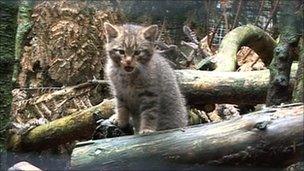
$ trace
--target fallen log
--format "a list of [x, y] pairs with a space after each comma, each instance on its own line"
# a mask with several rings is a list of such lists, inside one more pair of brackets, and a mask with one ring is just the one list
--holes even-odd
[[178, 129], [170, 130], [144, 135], [139, 135], [119, 137], [78, 143], [73, 151], [71, 159], [71, 170], [77, 170], [156, 170], [189, 168], [202, 169], [210, 166], [240, 166], [244, 167], [248, 166], [253, 167], [283, 167], [300, 160], [304, 148], [303, 133], [303, 104], [291, 104], [278, 107], [269, 108], [234, 119], [213, 124], [196, 125], [185, 129]]
[[[243, 72], [227, 72], [211, 71], [187, 70], [175, 70], [177, 77], [181, 90], [187, 101], [188, 105], [192, 105], [195, 106], [205, 104], [223, 103], [234, 104], [247, 104], [254, 105], [264, 103], [266, 98], [270, 75], [268, 70], [253, 71]], [[295, 63], [292, 65], [290, 77], [293, 82], [295, 78], [296, 72], [298, 68], [298, 63]], [[287, 93], [292, 94], [292, 85]], [[102, 83], [106, 83], [103, 80]]]
[[[222, 72], [212, 71], [182, 70], [176, 70], [177, 77], [180, 83], [180, 86], [183, 94], [186, 98], [188, 104], [192, 105], [209, 104], [217, 103], [240, 104], [248, 104], [252, 105], [264, 103], [266, 98], [267, 90], [269, 83], [269, 76], [270, 78], [269, 70], [265, 70], [244, 72]], [[296, 63], [294, 63], [291, 70], [291, 74], [290, 78], [293, 80], [295, 77], [297, 68], [298, 68]], [[291, 94], [292, 89], [290, 89], [289, 94]]]
[[[182, 90], [187, 99], [188, 103], [195, 105], [213, 103], [221, 103], [254, 104], [263, 103], [266, 97], [269, 75], [269, 70], [244, 72], [215, 72], [188, 70], [177, 70], [176, 72], [181, 85]], [[13, 134], [12, 136], [8, 138], [7, 149], [15, 151], [19, 151], [40, 150], [49, 148], [49, 147], [81, 139], [88, 139], [92, 134], [96, 126], [93, 117], [94, 113], [100, 114], [102, 118], [107, 118], [113, 114], [113, 109], [114, 105], [113, 101], [107, 101], [104, 103], [53, 121], [45, 125], [38, 126], [24, 135]], [[297, 69], [297, 65], [293, 65], [291, 78], [293, 78]]]
[[45, 149], [76, 140], [85, 139], [89, 139], [96, 127], [96, 119], [103, 118], [109, 118], [113, 113], [114, 103], [109, 100], [106, 100], [98, 105], [92, 107], [72, 114], [68, 116], [55, 120], [44, 125], [41, 125], [31, 130], [25, 134], [15, 134], [11, 135], [8, 139], [7, 145], [7, 149], [13, 151], [22, 151], [41, 150]]

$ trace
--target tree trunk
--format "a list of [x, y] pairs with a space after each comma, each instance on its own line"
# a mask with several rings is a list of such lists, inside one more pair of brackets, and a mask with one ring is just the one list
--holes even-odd
[[8, 125], [10, 109], [12, 97], [11, 94], [12, 86], [12, 82], [11, 80], [13, 71], [14, 59], [15, 38], [16, 30], [17, 25], [16, 20], [18, 10], [18, 6], [14, 1], [10, 1], [0, 0], [0, 21], [1, 19], [0, 26], [0, 66], [0, 154], [3, 150], [3, 148], [6, 137], [5, 134], [6, 130], [6, 126]]
[[300, 159], [304, 151], [303, 130], [303, 104], [293, 104], [278, 107], [265, 109], [261, 111], [252, 113], [238, 118], [213, 124], [198, 125], [183, 129], [177, 129], [158, 132], [147, 135], [138, 135], [84, 142], [78, 143], [73, 151], [71, 159], [71, 169], [74, 170], [137, 170], [157, 170], [189, 168], [202, 169], [207, 166], [240, 166], [244, 167], [248, 166], [253, 167], [284, 167]]
[[[21, 0], [19, 7], [18, 14], [18, 19], [17, 17], [18, 25], [15, 40], [15, 61], [20, 61], [21, 56], [22, 54], [22, 50], [24, 47], [24, 43], [26, 39], [28, 33], [32, 26], [31, 19], [31, 14], [33, 3], [33, 1], [29, 0]], [[13, 75], [12, 79], [15, 84], [17, 80], [17, 76], [19, 72], [20, 63], [15, 63], [14, 68]]]
[[[303, 46], [302, 48], [299, 56], [298, 69], [296, 75], [296, 79], [294, 88], [293, 93], [293, 102], [300, 102], [304, 103], [304, 48]], [[304, 43], [304, 40], [302, 40], [303, 42]], [[304, 44], [302, 45], [304, 46]]]
[[274, 50], [274, 57], [269, 67], [270, 71], [270, 80], [268, 89], [267, 93], [266, 104], [268, 106], [274, 105], [278, 105], [282, 103], [287, 103], [291, 101], [291, 96], [288, 92], [288, 89], [290, 89], [289, 81], [290, 79], [290, 70], [293, 59], [293, 48], [297, 47], [299, 39], [299, 33], [297, 29], [296, 19], [294, 14], [296, 7], [296, 2], [294, 1], [286, 2], [288, 1], [283, 1], [285, 9], [282, 12], [281, 23], [284, 23], [281, 36], [280, 41], [278, 45]]

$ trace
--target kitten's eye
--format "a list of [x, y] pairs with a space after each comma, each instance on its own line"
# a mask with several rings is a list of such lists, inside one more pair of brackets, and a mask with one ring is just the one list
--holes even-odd
[[121, 55], [124, 55], [125, 53], [125, 51], [121, 49], [114, 49], [115, 52]]
[[136, 55], [136, 56], [140, 54], [142, 52], [138, 50], [136, 50], [135, 52], [134, 50], [134, 55]]
[[123, 50], [118, 50], [119, 54], [124, 55], [125, 53], [125, 51]]

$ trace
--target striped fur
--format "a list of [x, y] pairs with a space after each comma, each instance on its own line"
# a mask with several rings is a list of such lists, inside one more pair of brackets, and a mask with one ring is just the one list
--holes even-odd
[[116, 117], [112, 118], [121, 128], [127, 125], [131, 116], [135, 128], [135, 132], [144, 133], [175, 128], [184, 127], [187, 125], [187, 117], [185, 103], [184, 99], [181, 93], [173, 70], [164, 58], [154, 50], [154, 40], [157, 35], [157, 26], [153, 25], [148, 27], [144, 27], [128, 24], [121, 26], [114, 26], [106, 22], [104, 28], [107, 41], [105, 47], [108, 58], [105, 69], [105, 73], [111, 84], [111, 89], [113, 94], [116, 98]]

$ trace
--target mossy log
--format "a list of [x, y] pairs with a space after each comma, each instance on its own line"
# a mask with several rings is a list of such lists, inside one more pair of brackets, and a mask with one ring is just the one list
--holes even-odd
[[237, 58], [236, 57], [237, 53], [242, 46], [247, 46], [254, 50], [258, 54], [260, 58], [265, 64], [267, 66], [269, 65], [272, 59], [273, 55], [273, 49], [275, 48], [276, 44], [275, 40], [269, 36], [266, 32], [258, 27], [249, 24], [242, 26], [238, 27], [228, 33], [224, 38], [221, 43], [218, 51], [219, 51], [216, 55], [217, 62], [216, 63], [216, 71], [235, 71], [237, 62]]
[[31, 130], [27, 134], [21, 135], [17, 134], [13, 134], [8, 140], [7, 149], [14, 151], [20, 151], [41, 150], [75, 140], [86, 139], [90, 138], [97, 125], [96, 124], [96, 118], [108, 118], [114, 113], [113, 108], [114, 103], [110, 100], [105, 100], [98, 105], [92, 107], [75, 113], [65, 117], [55, 120], [44, 125], [41, 125]]
[[[177, 77], [179, 81], [182, 92], [186, 98], [188, 104], [193, 105], [207, 104], [218, 103], [241, 104], [248, 104], [253, 105], [258, 104], [265, 103], [268, 85], [269, 85], [269, 70], [254, 71], [244, 72], [220, 72], [214, 71], [210, 72], [208, 71], [186, 70], [176, 70]], [[295, 62], [292, 67], [291, 78], [294, 79], [296, 74], [297, 66]], [[292, 88], [287, 93], [291, 94]]]
[[[187, 99], [188, 103], [194, 105], [214, 103], [226, 103], [253, 104], [264, 103], [268, 86], [269, 72], [268, 70], [247, 72], [214, 72], [190, 70], [177, 70], [176, 72], [179, 80], [181, 83], [181, 87]], [[53, 146], [85, 138], [90, 138], [96, 126], [93, 115], [95, 113], [99, 115], [103, 118], [107, 118], [113, 114], [114, 102], [107, 100], [96, 106], [87, 109], [53, 121], [45, 125], [38, 126], [24, 135], [13, 134], [9, 139], [8, 149], [15, 151], [41, 150]], [[294, 64], [292, 75], [294, 78], [297, 67]], [[103, 80], [101, 83], [106, 84]]]
[[278, 107], [269, 108], [234, 119], [213, 124], [198, 125], [183, 129], [176, 129], [152, 133], [153, 134], [127, 136], [107, 139], [90, 141], [78, 143], [72, 153], [71, 162], [71, 169], [74, 170], [169, 170], [182, 169], [217, 169], [209, 166], [220, 166], [265, 167], [284, 167], [296, 161], [300, 160], [304, 148], [303, 133], [303, 104], [293, 104]]

